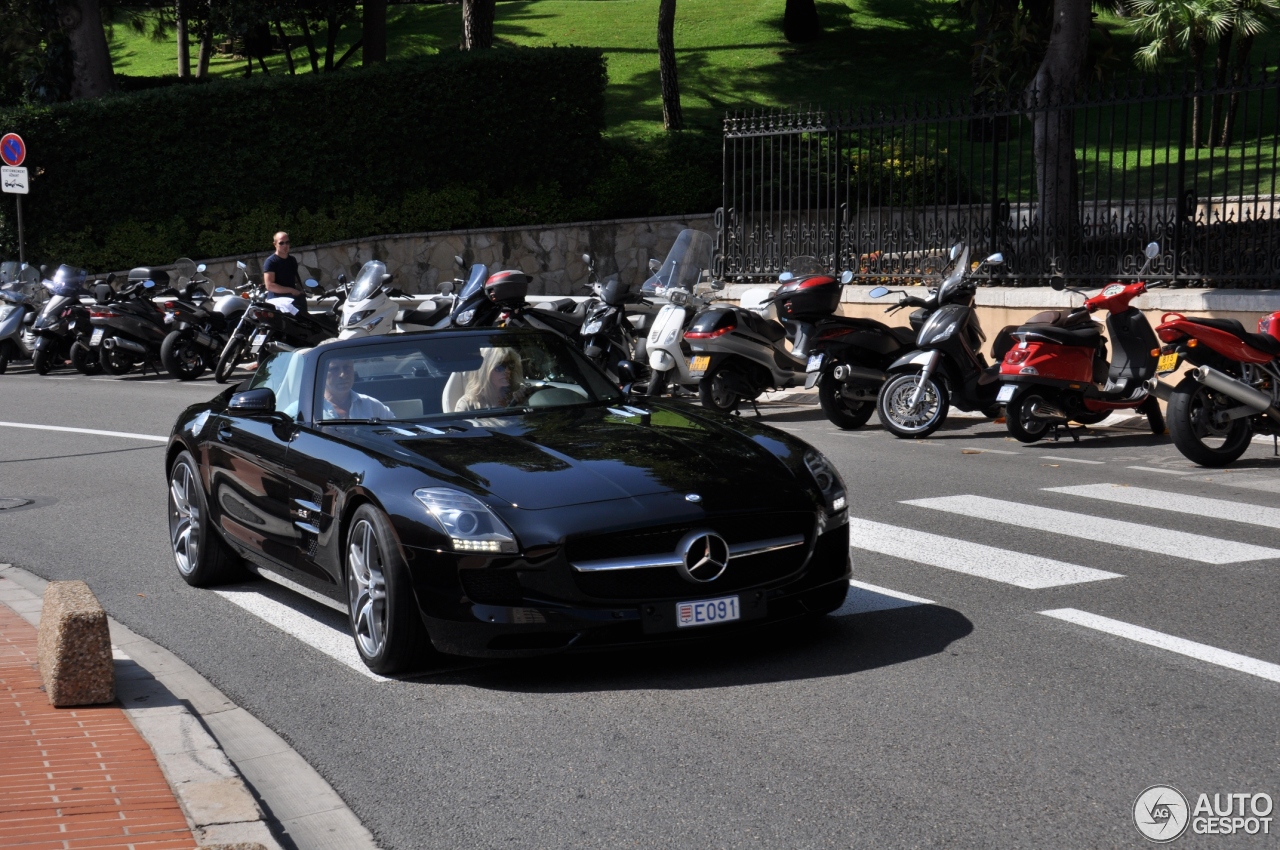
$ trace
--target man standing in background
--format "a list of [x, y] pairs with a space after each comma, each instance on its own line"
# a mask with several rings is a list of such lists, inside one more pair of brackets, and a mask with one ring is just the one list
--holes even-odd
[[290, 236], [284, 231], [275, 234], [274, 239], [275, 252], [263, 263], [263, 279], [267, 290], [274, 295], [292, 296], [294, 304], [300, 314], [309, 313], [306, 300], [299, 277], [297, 260], [289, 256], [290, 246]]

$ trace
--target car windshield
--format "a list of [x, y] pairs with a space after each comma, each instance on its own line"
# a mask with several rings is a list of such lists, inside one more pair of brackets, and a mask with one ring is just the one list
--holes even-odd
[[386, 273], [386, 267], [384, 263], [372, 259], [364, 264], [349, 294], [349, 300], [353, 302], [362, 301], [370, 298], [382, 283], [383, 277]]
[[710, 268], [715, 245], [713, 238], [707, 233], [687, 229], [681, 231], [659, 270], [642, 285], [642, 293], [649, 295], [662, 295], [667, 289], [680, 288], [691, 291], [698, 282], [703, 270]]
[[44, 283], [45, 288], [49, 290], [54, 296], [74, 296], [82, 292], [87, 273], [84, 269], [78, 269], [64, 264], [59, 266], [52, 278]]
[[605, 401], [621, 401], [621, 392], [577, 350], [549, 332], [507, 331], [459, 335], [423, 336], [382, 345], [340, 348], [322, 354], [317, 365], [313, 417], [318, 421], [425, 420], [482, 414], [574, 407]]

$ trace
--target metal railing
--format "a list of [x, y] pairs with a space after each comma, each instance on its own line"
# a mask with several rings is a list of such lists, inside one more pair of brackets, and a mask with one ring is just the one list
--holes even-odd
[[963, 240], [977, 253], [1001, 251], [1006, 259], [992, 283], [1035, 286], [1057, 272], [1081, 282], [1131, 278], [1142, 265], [1145, 243], [1158, 240], [1163, 250], [1148, 277], [1183, 286], [1271, 287], [1280, 285], [1280, 78], [1275, 71], [1252, 71], [1227, 87], [1196, 87], [1189, 77], [1139, 78], [1112, 82], [1072, 98], [1021, 93], [1006, 98], [910, 105], [884, 110], [797, 110], [734, 114], [725, 119], [719, 274], [729, 281], [771, 280], [792, 255], [814, 255], [864, 281], [916, 282], [941, 269], [950, 245]]

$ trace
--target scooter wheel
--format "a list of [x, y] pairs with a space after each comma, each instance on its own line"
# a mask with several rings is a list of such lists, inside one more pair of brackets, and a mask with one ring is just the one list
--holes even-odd
[[7, 341], [0, 342], [0, 374], [4, 374], [6, 370], [11, 357], [11, 353], [9, 349], [10, 342], [6, 340]]
[[104, 371], [111, 375], [120, 376], [126, 374], [131, 371], [134, 365], [132, 358], [127, 356], [118, 348], [107, 349], [104, 344], [100, 351], [100, 363]]
[[171, 376], [182, 381], [194, 380], [204, 373], [206, 367], [204, 354], [195, 344], [193, 340], [176, 332], [167, 335], [161, 346], [160, 357], [162, 363]]
[[1148, 419], [1149, 426], [1154, 435], [1162, 435], [1167, 433], [1166, 423], [1157, 398], [1154, 395], [1150, 395], [1137, 410], [1145, 414]]
[[653, 397], [662, 395], [666, 391], [667, 377], [667, 371], [654, 369], [651, 374], [651, 378], [646, 392], [647, 396]]
[[33, 356], [33, 363], [35, 371], [40, 375], [46, 375], [52, 370], [54, 361], [53, 354], [50, 349], [44, 348], [36, 351]]
[[1020, 442], [1029, 444], [1039, 441], [1047, 434], [1050, 428], [1050, 422], [1033, 417], [1029, 411], [1029, 402], [1036, 397], [1032, 391], [1022, 391], [1010, 400], [1005, 408], [1006, 426], [1010, 435]]
[[1237, 403], [1187, 376], [1173, 391], [1168, 402], [1168, 428], [1174, 444], [1184, 456], [1196, 464], [1207, 467], [1225, 467], [1243, 455], [1250, 445], [1253, 428], [1249, 418], [1226, 419], [1225, 411]]
[[243, 339], [233, 337], [228, 343], [217, 363], [214, 373], [214, 378], [217, 383], [226, 383], [242, 358], [247, 342]]
[[732, 388], [733, 380], [743, 380], [733, 368], [729, 362], [725, 362], [704, 376], [699, 383], [699, 393], [701, 404], [705, 407], [723, 413], [731, 412], [738, 407], [740, 400], [739, 396]]
[[820, 382], [818, 395], [821, 408], [829, 420], [840, 428], [846, 430], [853, 430], [861, 427], [867, 423], [875, 409], [875, 403], [871, 401], [846, 399], [843, 394], [844, 385], [830, 376], [825, 376]]
[[88, 348], [80, 344], [72, 346], [71, 355], [72, 366], [80, 373], [91, 376], [101, 373], [102, 369], [100, 359]]
[[918, 370], [908, 373], [891, 376], [879, 393], [876, 407], [878, 416], [885, 429], [895, 436], [904, 439], [917, 439], [926, 437], [935, 431], [945, 422], [949, 409], [949, 397], [945, 387], [932, 377], [925, 381], [916, 404], [912, 406], [911, 401], [920, 383], [922, 375]]

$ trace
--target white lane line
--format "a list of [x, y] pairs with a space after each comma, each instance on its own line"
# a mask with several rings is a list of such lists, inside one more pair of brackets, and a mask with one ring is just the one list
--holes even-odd
[[1001, 523], [1100, 542], [1210, 564], [1220, 564], [1280, 558], [1280, 550], [1135, 523], [971, 495], [904, 501], [908, 504]]
[[1062, 456], [1040, 456], [1040, 459], [1049, 460], [1053, 460], [1072, 463], [1100, 465], [1106, 462]]
[[994, 449], [974, 446], [963, 446], [960, 448], [979, 451], [984, 453], [988, 453], [1008, 455], [1017, 455], [1021, 453], [1014, 451]]
[[866, 520], [850, 518], [850, 541], [853, 547], [1029, 589], [1038, 589], [1123, 577], [1118, 574], [915, 530]]
[[862, 582], [850, 580], [850, 589], [845, 602], [840, 608], [833, 612], [831, 616], [845, 616], [922, 605], [933, 604], [932, 601], [893, 590]]
[[1136, 470], [1152, 472], [1173, 475], [1192, 475], [1197, 473], [1189, 471], [1183, 471], [1142, 466], [1129, 466], [1125, 468]]
[[1280, 682], [1280, 665], [1275, 664], [1166, 634], [1142, 627], [1070, 608], [1041, 611], [1040, 614], [1165, 650], [1275, 682]]
[[1104, 483], [1089, 485], [1043, 488], [1047, 491], [1198, 516], [1203, 516], [1261, 526], [1280, 530], [1280, 509], [1237, 502], [1113, 484]]
[[213, 592], [300, 641], [329, 656], [359, 673], [377, 681], [387, 681], [387, 679], [369, 670], [359, 658], [350, 632], [331, 624], [338, 615], [309, 600], [297, 596], [270, 583], [225, 587]]
[[0, 421], [0, 427], [6, 427], [65, 432], [133, 439], [137, 439], [164, 442], [168, 442], [168, 437], [164, 436], [135, 433], [45, 425]]

